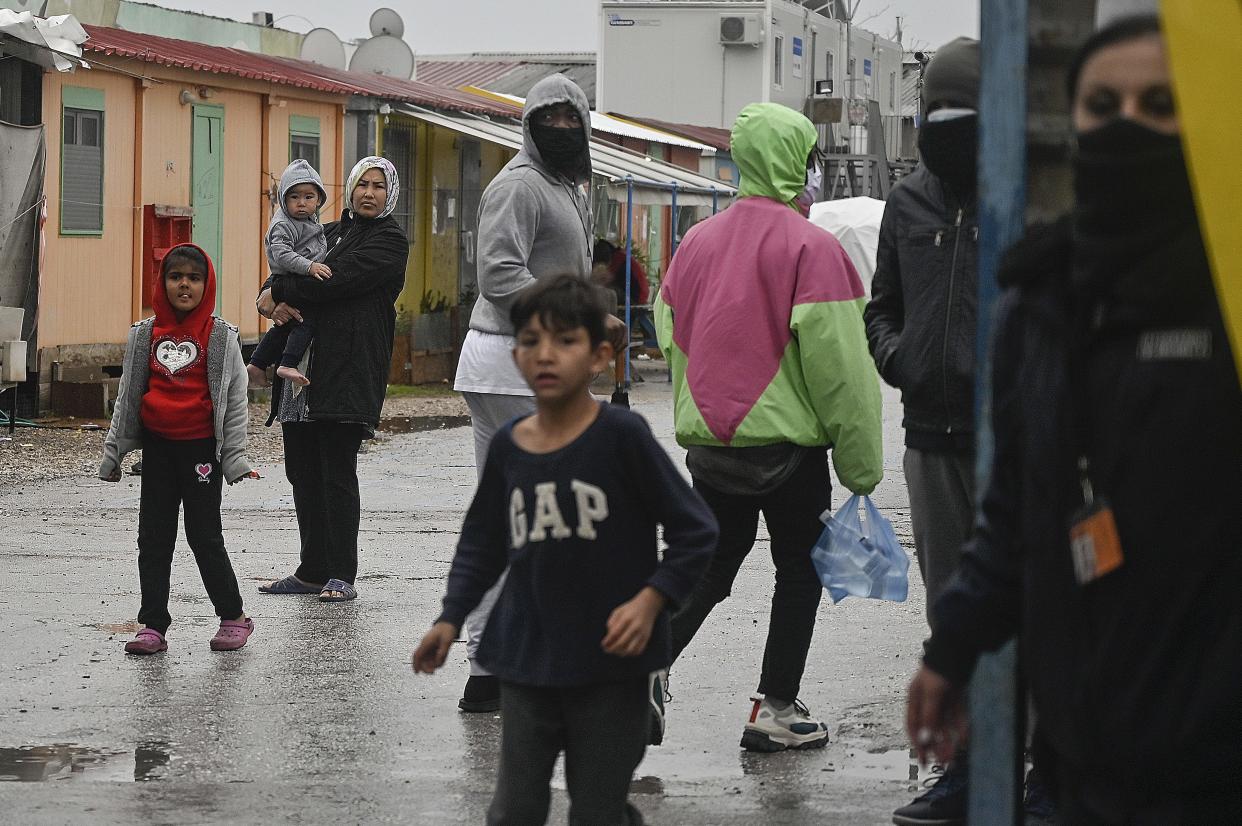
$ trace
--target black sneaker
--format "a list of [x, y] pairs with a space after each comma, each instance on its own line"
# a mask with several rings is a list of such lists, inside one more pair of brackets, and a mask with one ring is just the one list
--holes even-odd
[[964, 762], [953, 761], [931, 788], [907, 805], [893, 811], [893, 823], [899, 826], [960, 826], [966, 823], [968, 804], [968, 769]]
[[470, 713], [477, 713], [494, 712], [500, 709], [500, 686], [498, 678], [494, 676], [470, 676], [464, 688], [463, 695], [458, 704], [460, 710]]
[[651, 673], [649, 677], [649, 745], [662, 745], [665, 731], [665, 704], [668, 680], [668, 672], [665, 668]]
[[1032, 826], [1036, 824], [1054, 824], [1058, 823], [1055, 803], [1049, 791], [1040, 777], [1036, 768], [1032, 768], [1028, 773], [1025, 781], [1024, 810], [1026, 823]]

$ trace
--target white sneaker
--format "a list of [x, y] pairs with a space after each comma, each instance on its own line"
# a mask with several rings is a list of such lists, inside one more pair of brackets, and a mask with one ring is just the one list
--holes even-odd
[[665, 731], [665, 699], [667, 694], [668, 678], [668, 669], [661, 669], [650, 673], [648, 688], [649, 710], [649, 735], [648, 744], [661, 746]]
[[796, 699], [784, 708], [778, 710], [766, 698], [752, 694], [754, 704], [740, 744], [746, 751], [773, 752], [789, 749], [811, 749], [824, 747], [828, 742], [828, 730], [823, 722], [812, 718], [806, 706]]

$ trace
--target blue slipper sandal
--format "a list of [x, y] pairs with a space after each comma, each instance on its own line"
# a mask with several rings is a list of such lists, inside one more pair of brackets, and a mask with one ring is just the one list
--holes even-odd
[[[358, 595], [355, 587], [351, 584], [338, 579], [332, 578], [323, 587], [320, 593], [319, 600], [322, 602], [341, 602], [350, 601], [356, 599]], [[330, 592], [338, 592], [341, 596], [332, 596]]]
[[320, 593], [324, 587], [305, 583], [291, 575], [282, 579], [263, 585], [258, 586], [258, 590], [263, 593], [279, 595], [312, 594]]

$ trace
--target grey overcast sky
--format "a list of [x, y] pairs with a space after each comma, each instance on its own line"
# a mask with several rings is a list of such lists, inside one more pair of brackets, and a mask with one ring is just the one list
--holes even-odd
[[[253, 11], [267, 11], [280, 18], [279, 26], [304, 32], [317, 25], [331, 29], [344, 40], [369, 36], [368, 23], [371, 12], [384, 4], [397, 10], [406, 22], [406, 40], [418, 54], [488, 51], [595, 51], [598, 37], [598, 0], [368, 0], [349, 2], [338, 0], [155, 0], [154, 5], [191, 10], [248, 21]], [[863, 27], [891, 38], [898, 14], [904, 16], [905, 44], [933, 48], [959, 35], [978, 36], [978, 0], [863, 0], [857, 19], [868, 19]]]

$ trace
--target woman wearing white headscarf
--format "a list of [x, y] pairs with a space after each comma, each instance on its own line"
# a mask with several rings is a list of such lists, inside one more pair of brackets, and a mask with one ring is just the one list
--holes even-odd
[[272, 420], [282, 423], [286, 474], [292, 486], [301, 542], [300, 565], [294, 574], [260, 587], [262, 592], [276, 594], [318, 594], [322, 602], [340, 602], [356, 598], [360, 504], [356, 465], [362, 440], [373, 437], [384, 399], [395, 328], [395, 302], [403, 287], [409, 248], [407, 237], [391, 214], [397, 205], [399, 186], [396, 170], [387, 159], [371, 156], [358, 161], [348, 177], [349, 204], [339, 221], [324, 226], [328, 249], [325, 261], [334, 275], [327, 281], [277, 275], [269, 279], [257, 302], [260, 312], [279, 325], [300, 316], [300, 308], [314, 306], [318, 322], [306, 372], [311, 384], [296, 394], [291, 384], [278, 381], [273, 387]]

